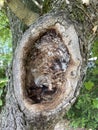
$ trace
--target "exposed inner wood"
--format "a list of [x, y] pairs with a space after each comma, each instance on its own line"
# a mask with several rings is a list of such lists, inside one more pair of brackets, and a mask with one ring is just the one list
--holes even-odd
[[59, 35], [59, 34], [55, 33], [57, 32], [53, 29], [49, 29], [51, 30], [47, 30], [47, 32], [42, 35], [36, 42], [32, 44], [31, 48], [27, 55], [26, 66], [26, 81], [25, 88], [26, 86], [27, 96], [32, 100], [32, 104], [44, 103], [52, 101], [56, 96], [59, 90], [60, 90], [60, 85], [61, 87], [64, 83], [65, 82], [64, 79], [67, 67], [68, 67], [70, 60], [70, 56], [67, 49]]

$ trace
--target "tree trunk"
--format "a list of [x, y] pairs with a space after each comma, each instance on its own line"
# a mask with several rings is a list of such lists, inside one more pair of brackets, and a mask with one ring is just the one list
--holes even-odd
[[[0, 121], [1, 130], [66, 130], [66, 121], [63, 120], [63, 117], [75, 101], [78, 95], [84, 79], [86, 72], [87, 66], [87, 62], [92, 44], [97, 33], [97, 8], [97, 2], [92, 2], [88, 5], [82, 3], [82, 1], [71, 1], [73, 0], [65, 1], [48, 1], [48, 0], [44, 2], [43, 13], [49, 12], [45, 15], [37, 19], [35, 23], [31, 25], [23, 35], [24, 30], [28, 27], [22, 23], [17, 17], [19, 18], [22, 16], [17, 14], [13, 9], [9, 1], [8, 5], [17, 16], [16, 16], [9, 10], [7, 14], [9, 18], [12, 32], [13, 40], [13, 50], [14, 54], [12, 67], [10, 72], [9, 81], [7, 88], [6, 101], [5, 105], [2, 110]], [[27, 22], [27, 26], [31, 24], [31, 22]]]

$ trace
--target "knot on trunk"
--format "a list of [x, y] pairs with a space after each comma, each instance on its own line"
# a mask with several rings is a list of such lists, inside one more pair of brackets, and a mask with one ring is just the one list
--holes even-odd
[[79, 44], [78, 37], [74, 28], [74, 27], [67, 18], [56, 14], [55, 15], [51, 14], [41, 18], [26, 31], [19, 45], [16, 50], [15, 60], [13, 62], [13, 68], [14, 87], [16, 96], [21, 107], [21, 109], [25, 109], [29, 111], [33, 117], [39, 114], [45, 115], [47, 116], [53, 114], [55, 114], [62, 109], [66, 108], [66, 109], [71, 105], [69, 104], [74, 102], [76, 98], [75, 96], [78, 85], [78, 83], [80, 79], [80, 72], [82, 60], [81, 61], [81, 56], [79, 48]]

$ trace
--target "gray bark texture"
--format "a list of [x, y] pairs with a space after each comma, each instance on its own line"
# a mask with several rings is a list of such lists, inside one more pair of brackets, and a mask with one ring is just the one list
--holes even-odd
[[[59, 1], [61, 0], [48, 1], [48, 0], [44, 2], [43, 13], [49, 12], [48, 13], [40, 17], [29, 27], [25, 25], [8, 9], [7, 13], [10, 23], [13, 39], [13, 62], [10, 69], [8, 74], [9, 80], [7, 88], [6, 100], [5, 105], [2, 109], [0, 117], [0, 130], [66, 130], [67, 121], [62, 118], [75, 101], [79, 93], [86, 74], [87, 67], [87, 63], [92, 44], [97, 35], [97, 31], [96, 29], [98, 16], [97, 7], [98, 2], [92, 2], [88, 5], [83, 4], [80, 0], [72, 0], [64, 1], [66, 0]], [[70, 130], [73, 128], [68, 128]]]

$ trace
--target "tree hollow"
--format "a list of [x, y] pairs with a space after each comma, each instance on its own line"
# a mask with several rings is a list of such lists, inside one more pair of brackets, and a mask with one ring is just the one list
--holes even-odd
[[[63, 21], [60, 20], [60, 16], [56, 16], [52, 17], [45, 15], [47, 16], [39, 20], [39, 22], [37, 22], [28, 29], [23, 36], [22, 40], [20, 42], [19, 46], [16, 50], [15, 61], [14, 59], [13, 66], [14, 70], [13, 71], [14, 85], [15, 93], [22, 110], [26, 111], [28, 110], [32, 116], [33, 117], [40, 114], [48, 116], [48, 115], [55, 114], [62, 109], [66, 109], [71, 105], [69, 104], [75, 102], [76, 96], [75, 98], [76, 89], [78, 85], [78, 81], [80, 80], [81, 58], [79, 47], [78, 37], [75, 30], [73, 25], [68, 21], [64, 19]], [[19, 91], [16, 90], [18, 89]]]

